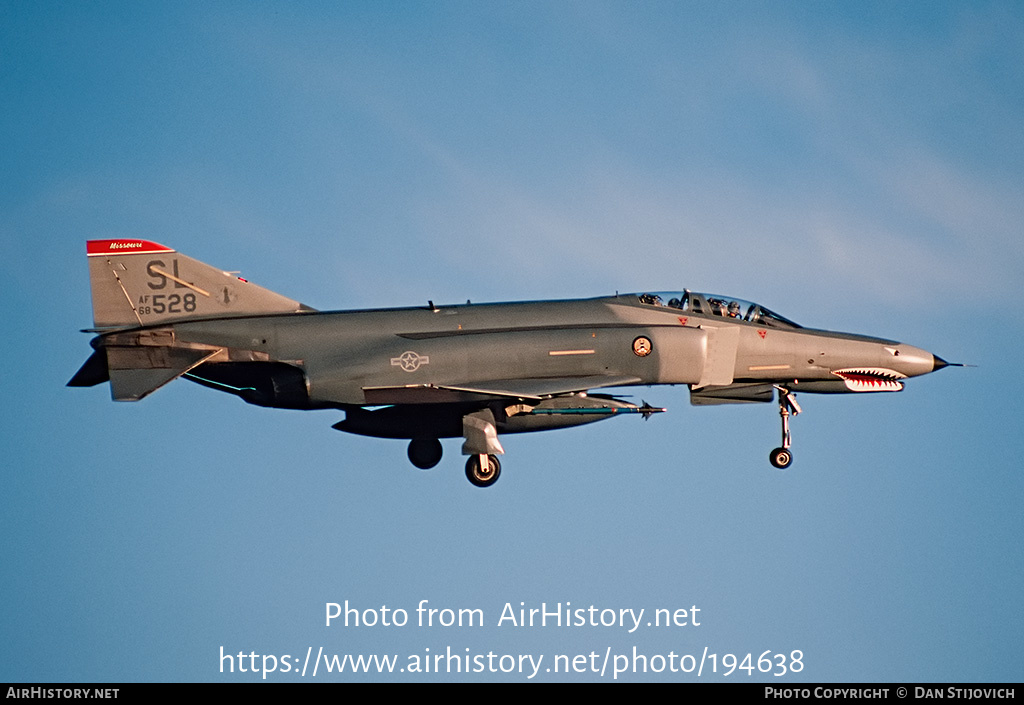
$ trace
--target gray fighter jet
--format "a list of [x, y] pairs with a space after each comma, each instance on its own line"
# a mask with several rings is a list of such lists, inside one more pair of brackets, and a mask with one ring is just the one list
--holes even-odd
[[901, 391], [906, 378], [927, 374], [951, 364], [922, 349], [885, 339], [805, 328], [760, 305], [736, 298], [691, 292], [651, 292], [577, 300], [436, 306], [433, 302], [411, 308], [321, 312], [151, 241], [118, 239], [87, 242], [94, 321], [93, 354], [67, 385], [88, 387], [109, 381], [114, 401], [137, 401], [178, 377], [236, 395], [252, 405], [291, 409], [339, 409], [346, 417], [332, 427], [355, 434], [409, 440], [408, 457], [415, 467], [430, 469], [442, 459], [441, 438], [463, 437], [467, 479], [480, 488], [493, 484], [500, 474], [501, 434], [564, 428], [629, 414], [646, 417], [664, 410], [593, 390], [636, 385], [688, 385], [692, 405], [777, 402], [782, 422], [782, 444], [770, 452], [771, 465], [783, 469], [791, 463], [789, 417], [800, 412], [794, 393], [852, 393]]

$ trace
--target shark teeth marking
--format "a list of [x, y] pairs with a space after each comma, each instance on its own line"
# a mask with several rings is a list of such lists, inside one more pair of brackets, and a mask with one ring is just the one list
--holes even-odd
[[903, 390], [903, 383], [897, 380], [905, 379], [906, 375], [893, 370], [882, 368], [865, 367], [863, 368], [851, 368], [831, 371], [833, 374], [843, 379], [848, 389], [855, 392], [899, 391]]

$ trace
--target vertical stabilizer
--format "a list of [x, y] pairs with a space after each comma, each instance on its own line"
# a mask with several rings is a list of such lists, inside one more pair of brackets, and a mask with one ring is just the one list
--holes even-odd
[[149, 325], [195, 318], [234, 316], [270, 313], [285, 313], [311, 310], [300, 303], [179, 253], [171, 248], [145, 240], [88, 240], [87, 248], [92, 294], [94, 327], [102, 328]]

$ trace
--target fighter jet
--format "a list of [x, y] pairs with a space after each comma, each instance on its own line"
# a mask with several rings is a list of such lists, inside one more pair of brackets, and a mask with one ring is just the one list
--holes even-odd
[[952, 364], [920, 348], [885, 339], [806, 328], [758, 304], [736, 298], [690, 291], [637, 293], [573, 300], [423, 306], [372, 310], [319, 311], [146, 239], [88, 240], [87, 251], [93, 306], [93, 354], [67, 384], [78, 388], [109, 382], [114, 401], [138, 401], [179, 377], [261, 406], [290, 409], [336, 409], [346, 414], [333, 428], [355, 434], [408, 440], [408, 458], [417, 468], [430, 469], [442, 459], [441, 439], [462, 437], [467, 479], [478, 487], [490, 486], [500, 477], [501, 434], [564, 428], [631, 414], [647, 418], [666, 409], [631, 402], [606, 390], [637, 385], [688, 385], [692, 405], [778, 402], [782, 444], [770, 452], [770, 464], [783, 469], [792, 463], [790, 417], [801, 412], [794, 395], [902, 391], [905, 379], [927, 374]]

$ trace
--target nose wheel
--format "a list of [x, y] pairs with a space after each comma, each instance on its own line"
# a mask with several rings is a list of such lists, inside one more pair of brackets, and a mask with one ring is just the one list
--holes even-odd
[[773, 466], [780, 469], [784, 469], [790, 465], [792, 461], [792, 453], [787, 449], [779, 447], [771, 451], [769, 458], [770, 461]]
[[802, 412], [795, 399], [795, 394], [785, 387], [775, 386], [779, 393], [779, 404], [782, 427], [782, 446], [772, 450], [769, 456], [770, 463], [775, 467], [781, 469], [787, 468], [792, 462], [793, 456], [790, 450], [791, 442], [791, 435], [789, 425], [790, 415], [795, 416]]

